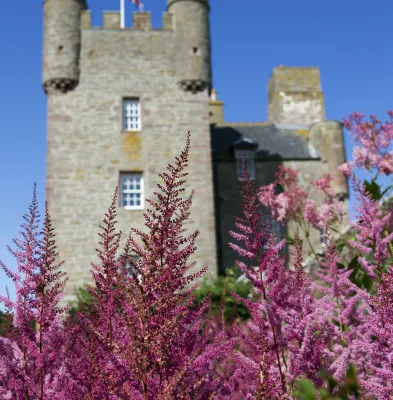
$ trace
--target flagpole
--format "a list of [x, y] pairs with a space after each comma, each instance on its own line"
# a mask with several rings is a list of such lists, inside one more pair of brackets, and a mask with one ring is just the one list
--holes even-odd
[[120, 28], [123, 29], [125, 28], [125, 0], [120, 0]]

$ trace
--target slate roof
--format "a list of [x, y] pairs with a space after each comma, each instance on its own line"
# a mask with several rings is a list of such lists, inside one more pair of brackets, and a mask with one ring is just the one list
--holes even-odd
[[316, 160], [321, 159], [316, 151], [309, 143], [308, 139], [303, 135], [299, 134], [299, 130], [304, 131], [309, 128], [305, 126], [283, 125], [263, 123], [239, 124], [230, 125], [211, 125], [211, 142], [213, 159], [219, 161], [234, 160], [233, 153], [233, 145], [236, 143], [255, 142], [258, 146], [256, 150], [256, 160], [260, 161], [275, 160]]

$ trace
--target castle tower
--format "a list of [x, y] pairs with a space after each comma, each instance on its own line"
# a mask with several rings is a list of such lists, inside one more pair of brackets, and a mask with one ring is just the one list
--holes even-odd
[[46, 195], [55, 230], [59, 260], [65, 260], [63, 267], [69, 278], [66, 289], [70, 295], [65, 300], [70, 300], [74, 291], [84, 283], [91, 282], [90, 262], [99, 263], [95, 250], [100, 239], [98, 232], [116, 186], [120, 186], [117, 214], [117, 228], [123, 232], [121, 251], [132, 226], [145, 231], [143, 213], [147, 208], [146, 198], [155, 198], [156, 184], [160, 182], [158, 175], [184, 148], [187, 131], [192, 131], [187, 182], [187, 195], [194, 188], [189, 230], [200, 229], [196, 244], [198, 248], [191, 261], [196, 261], [196, 270], [208, 265], [210, 274], [217, 273], [209, 110], [211, 78], [209, 20], [209, 6], [207, 0], [172, 0], [163, 16], [163, 29], [152, 29], [150, 13], [134, 13], [132, 28], [120, 29], [120, 14], [116, 12], [104, 12], [101, 30], [91, 26], [91, 16], [83, 0], [47, 0], [44, 5], [45, 13], [43, 86], [47, 96], [47, 158]]
[[82, 13], [86, 8], [85, 0], [45, 0], [43, 5], [44, 9], [44, 16], [43, 83], [44, 93], [51, 94], [65, 93], [75, 88], [79, 81], [79, 62], [81, 38], [80, 22]]
[[194, 92], [201, 91], [207, 88], [210, 90], [211, 86], [211, 51], [210, 38], [209, 15], [210, 8], [207, 0], [168, 0], [168, 4], [167, 11], [174, 14], [176, 51], [176, 66], [179, 78], [179, 82], [183, 90]]
[[[283, 162], [284, 167], [288, 167], [299, 171], [298, 180], [300, 186], [306, 191], [310, 191], [310, 182], [320, 178], [326, 173], [330, 174], [332, 178], [331, 186], [335, 195], [341, 200], [344, 211], [348, 209], [348, 187], [346, 177], [337, 169], [345, 160], [345, 155], [342, 123], [335, 121], [325, 121], [324, 98], [321, 84], [319, 67], [286, 67], [282, 65], [274, 69], [268, 83], [268, 120], [283, 129], [295, 129], [298, 135], [304, 138], [311, 152], [315, 156], [315, 160], [287, 160]], [[318, 248], [320, 239], [317, 231], [313, 232], [310, 239], [314, 247]], [[324, 199], [323, 193], [315, 192], [311, 196], [319, 205]], [[296, 229], [296, 223], [290, 222], [287, 227], [289, 236], [294, 236]], [[308, 252], [308, 246], [306, 242], [304, 249]], [[349, 221], [344, 219], [343, 226]]]
[[324, 99], [321, 87], [319, 68], [310, 67], [286, 67], [282, 65], [274, 69], [268, 83], [268, 120], [272, 122], [287, 124], [309, 124], [324, 120]]

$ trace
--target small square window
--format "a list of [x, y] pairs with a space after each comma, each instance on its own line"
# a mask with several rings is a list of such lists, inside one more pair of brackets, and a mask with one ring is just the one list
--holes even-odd
[[255, 180], [255, 151], [251, 150], [236, 150], [235, 153], [236, 160], [237, 166], [237, 178], [240, 182], [241, 181], [243, 180], [242, 175], [243, 169], [243, 165], [242, 160], [244, 155], [245, 164], [251, 180]]
[[140, 103], [139, 99], [123, 99], [123, 131], [141, 131], [141, 110]]
[[121, 190], [120, 201], [121, 207], [131, 210], [138, 210], [144, 208], [144, 197], [143, 193], [144, 189], [144, 184], [143, 180], [142, 173], [121, 173], [120, 180]]

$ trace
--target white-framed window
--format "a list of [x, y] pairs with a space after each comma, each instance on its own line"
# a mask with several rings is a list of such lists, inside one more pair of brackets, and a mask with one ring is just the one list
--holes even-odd
[[124, 98], [123, 101], [123, 131], [141, 131], [141, 108], [139, 99], [133, 98]]
[[239, 150], [235, 150], [236, 164], [237, 164], [236, 169], [237, 167], [237, 180], [242, 181], [243, 164], [242, 163], [243, 153], [246, 165], [247, 170], [250, 176], [250, 180], [255, 180], [255, 151], [253, 150], [247, 150], [237, 149]]
[[130, 210], [139, 210], [144, 208], [144, 185], [142, 173], [138, 172], [124, 172], [126, 173], [121, 173], [120, 178], [121, 192], [120, 201], [121, 207]]

